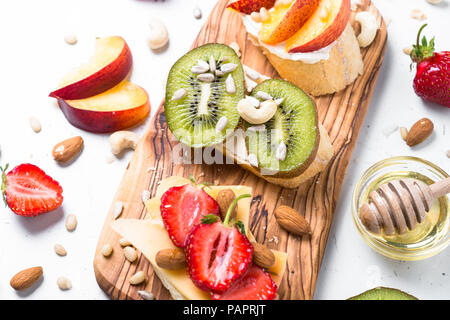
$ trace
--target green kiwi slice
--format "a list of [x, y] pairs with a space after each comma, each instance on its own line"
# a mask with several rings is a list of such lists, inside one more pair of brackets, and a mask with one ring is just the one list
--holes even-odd
[[[258, 169], [262, 175], [271, 175], [275, 177], [292, 177], [301, 174], [315, 158], [319, 144], [320, 134], [318, 126], [318, 117], [315, 103], [309, 96], [296, 86], [286, 81], [278, 79], [269, 79], [256, 86], [251, 95], [263, 102], [261, 95], [269, 94], [279, 104], [275, 114], [269, 121], [264, 124], [264, 130], [255, 130], [254, 125], [244, 122], [246, 133], [247, 149], [250, 155], [256, 155], [258, 162]], [[277, 156], [277, 150], [282, 142], [285, 147], [285, 158]]]
[[347, 300], [418, 300], [417, 298], [404, 292], [397, 289], [382, 287], [376, 287], [378, 288], [371, 289], [360, 294], [356, 296], [350, 298]]
[[[209, 146], [222, 142], [238, 125], [240, 117], [236, 107], [237, 103], [244, 98], [244, 73], [240, 60], [233, 49], [223, 44], [206, 44], [190, 51], [178, 60], [172, 67], [168, 77], [165, 101], [165, 114], [169, 128], [178, 140], [187, 145], [195, 148]], [[202, 74], [214, 75], [214, 80], [210, 82], [201, 80], [201, 74], [192, 72], [194, 66], [210, 64], [210, 59], [214, 59], [215, 69], [220, 72], [213, 72], [209, 69]], [[232, 72], [221, 72], [221, 67], [226, 64], [233, 64], [237, 66]], [[233, 80], [235, 91], [227, 90], [226, 82], [230, 74]], [[185, 94], [180, 99], [177, 91]], [[222, 125], [216, 125], [221, 118]]]

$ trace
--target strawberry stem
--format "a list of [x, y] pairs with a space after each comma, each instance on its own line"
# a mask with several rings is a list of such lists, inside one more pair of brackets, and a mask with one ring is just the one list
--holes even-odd
[[6, 196], [5, 197], [6, 186], [6, 172], [9, 166], [9, 164], [7, 164], [6, 163], [5, 168], [2, 168], [0, 165], [1, 176], [2, 180], [1, 187], [1, 191], [3, 199], [4, 202], [7, 207]]
[[429, 43], [424, 35], [421, 41], [420, 38], [422, 31], [427, 25], [428, 24], [425, 24], [420, 27], [417, 37], [415, 46], [413, 44], [413, 49], [410, 55], [412, 61], [418, 63], [423, 60], [434, 56], [434, 42], [435, 38], [433, 37]]
[[230, 205], [227, 211], [223, 224], [226, 226], [228, 226], [229, 220], [234, 209], [238, 201], [244, 198], [249, 198], [252, 196], [249, 194], [242, 194], [234, 199]]

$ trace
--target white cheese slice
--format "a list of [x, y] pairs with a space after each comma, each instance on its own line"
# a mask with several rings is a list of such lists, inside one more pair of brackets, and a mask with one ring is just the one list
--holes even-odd
[[[208, 300], [211, 298], [209, 293], [198, 288], [195, 285], [191, 280], [186, 270], [169, 270], [158, 267], [155, 260], [157, 253], [161, 250], [171, 248], [175, 248], [162, 222], [159, 209], [160, 205], [160, 198], [165, 191], [173, 186], [182, 185], [190, 182], [189, 180], [181, 177], [171, 177], [161, 181], [157, 190], [156, 197], [147, 201], [146, 206], [148, 214], [145, 220], [131, 219], [121, 219], [113, 221], [111, 225], [114, 231], [118, 233], [125, 238], [150, 261], [156, 274], [161, 280], [163, 284], [170, 292], [174, 299], [201, 300]], [[277, 286], [280, 283], [286, 267], [287, 253], [272, 250], [276, 258], [275, 265], [268, 270]], [[251, 198], [246, 198], [239, 201], [237, 209], [237, 219], [242, 221], [246, 228], [246, 234], [252, 242], [255, 238], [248, 229]], [[233, 190], [237, 196], [247, 193], [251, 194], [252, 188], [245, 186], [212, 186], [205, 189], [214, 199], [220, 191], [228, 188]]]

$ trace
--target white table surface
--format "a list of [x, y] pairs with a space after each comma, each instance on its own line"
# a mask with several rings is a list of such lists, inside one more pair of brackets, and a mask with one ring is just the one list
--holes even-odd
[[[64, 189], [64, 203], [60, 210], [34, 218], [22, 218], [0, 205], [0, 299], [108, 299], [96, 283], [93, 270], [93, 256], [103, 222], [126, 166], [131, 156], [131, 151], [109, 165], [106, 160], [110, 155], [107, 135], [87, 133], [71, 126], [48, 94], [67, 71], [87, 60], [93, 52], [95, 36], [123, 35], [132, 51], [134, 62], [132, 81], [144, 87], [150, 95], [153, 115], [163, 97], [164, 78], [173, 62], [188, 50], [215, 2], [211, 0], [168, 0], [162, 3], [142, 0], [85, 0], [67, 1], [59, 0], [21, 1], [0, 1], [0, 27], [3, 44], [0, 53], [1, 86], [0, 127], [0, 163], [14, 165], [30, 162], [39, 166], [60, 182]], [[315, 299], [344, 299], [378, 285], [400, 288], [424, 299], [450, 299], [450, 248], [435, 257], [419, 262], [403, 262], [387, 259], [371, 250], [359, 235], [352, 222], [350, 208], [351, 192], [359, 176], [372, 164], [379, 160], [396, 155], [414, 155], [430, 160], [450, 172], [450, 162], [445, 153], [450, 147], [450, 110], [436, 105], [425, 104], [414, 94], [411, 83], [414, 73], [409, 71], [410, 60], [401, 50], [414, 42], [418, 28], [424, 22], [411, 19], [409, 15], [412, 9], [421, 8], [428, 17], [425, 35], [436, 35], [437, 49], [450, 49], [449, 26], [450, 4], [430, 5], [424, 0], [378, 0], [374, 1], [386, 18], [391, 20], [385, 60], [380, 72], [377, 85], [343, 185], [317, 285]], [[394, 126], [411, 126], [417, 119], [427, 116], [435, 122], [435, 133], [426, 143], [411, 149], [401, 139], [398, 131], [387, 134]], [[71, 165], [64, 167], [54, 162], [51, 156], [51, 149], [58, 141], [80, 134], [85, 140], [85, 147], [80, 157]], [[161, 17], [167, 25], [170, 35], [170, 45], [165, 52], [157, 54], [149, 50], [146, 41], [148, 24], [152, 17]], [[38, 285], [22, 293], [15, 292], [9, 285], [10, 278], [21, 269], [39, 265], [44, 267], [44, 277]], [[72, 213], [78, 217], [78, 228], [71, 234], [64, 228], [64, 217]], [[73, 288], [64, 292], [57, 289], [56, 278], [64, 275], [72, 280]], [[42, 131], [36, 134], [30, 129], [28, 118], [35, 115], [42, 124]], [[68, 252], [67, 257], [58, 257], [53, 250], [54, 243], [61, 243]], [[62, 38], [69, 33], [77, 34], [79, 42], [73, 46], [67, 45]], [[195, 5], [200, 6], [204, 14], [201, 20], [194, 19], [192, 12]], [[142, 134], [144, 124], [133, 130]]]

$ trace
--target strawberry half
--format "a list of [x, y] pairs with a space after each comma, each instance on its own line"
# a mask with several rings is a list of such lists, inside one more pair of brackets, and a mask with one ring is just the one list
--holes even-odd
[[201, 223], [201, 219], [205, 216], [210, 214], [219, 216], [219, 207], [216, 201], [201, 188], [196, 187], [190, 184], [180, 186], [176, 186], [169, 189], [162, 195], [160, 208], [162, 219], [171, 239], [176, 246], [184, 248], [187, 240], [188, 235], [195, 226]]
[[237, 280], [244, 275], [251, 263], [253, 254], [253, 247], [247, 237], [238, 230], [239, 224], [228, 226], [228, 221], [233, 210], [238, 200], [251, 195], [241, 195], [235, 199], [229, 208], [225, 219], [223, 223], [217, 218], [213, 216], [208, 216], [203, 219], [203, 223], [194, 228], [188, 238], [187, 244], [185, 248], [188, 270], [191, 280], [201, 289], [218, 293], [224, 292]]
[[233, 284], [228, 290], [220, 294], [216, 293], [212, 294], [212, 300], [271, 300], [275, 298], [277, 291], [277, 287], [268, 272], [264, 270], [256, 265], [252, 264], [244, 276]]
[[420, 37], [422, 30], [428, 25], [426, 24], [420, 28], [417, 38], [416, 45], [413, 45], [413, 50], [411, 53], [411, 58], [413, 62], [417, 63], [416, 73], [413, 84], [416, 94], [425, 100], [439, 104], [450, 108], [450, 51], [436, 52], [434, 50], [434, 37], [428, 42], [425, 36], [422, 38], [422, 42], [420, 44]]
[[37, 166], [30, 164], [22, 164], [9, 171], [6, 175], [7, 165], [5, 169], [1, 168], [2, 174], [2, 187], [1, 189], [5, 202], [12, 211], [19, 215], [29, 217], [36, 216], [54, 210], [62, 204], [63, 200], [62, 194], [63, 190], [59, 183], [53, 179]]

